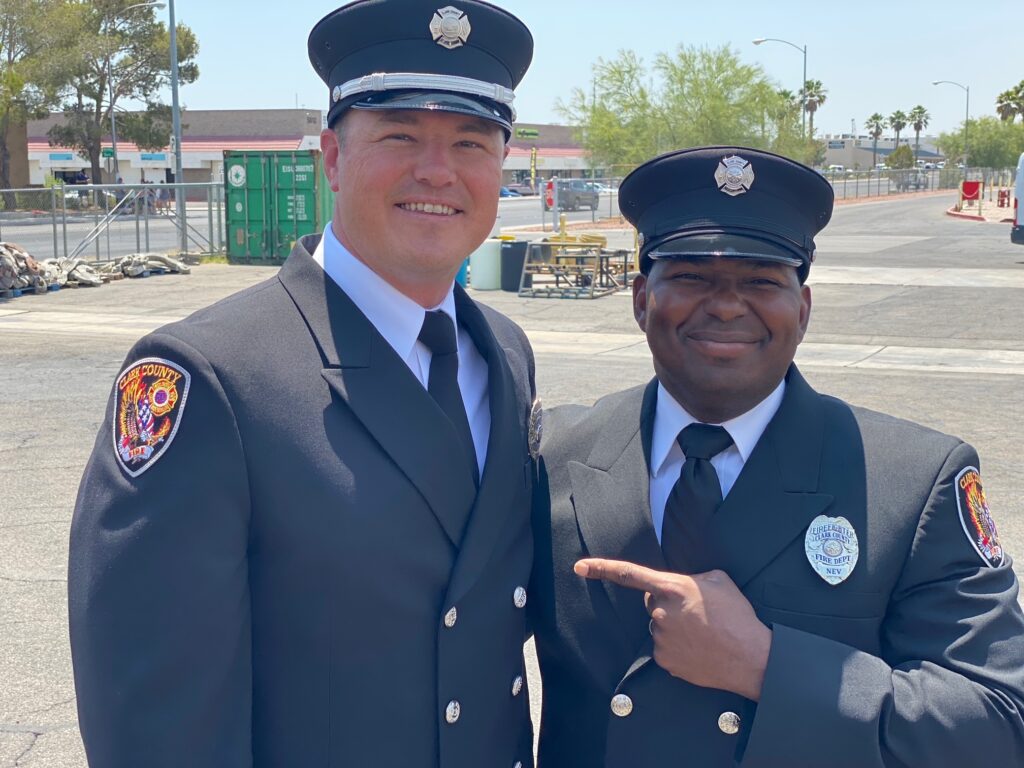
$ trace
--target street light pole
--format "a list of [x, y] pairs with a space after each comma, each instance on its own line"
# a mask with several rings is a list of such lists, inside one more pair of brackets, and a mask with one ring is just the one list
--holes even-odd
[[[175, 185], [183, 184], [182, 171], [182, 160], [181, 125], [178, 87], [179, 89], [178, 62], [174, 0], [168, 0], [169, 16], [171, 78], [172, 104], [172, 128], [174, 145], [175, 165]], [[181, 187], [177, 186], [175, 192], [175, 211], [181, 237], [181, 253], [187, 252], [188, 246], [185, 213], [185, 193]]]
[[945, 80], [933, 81], [932, 85], [946, 84], [950, 84], [958, 87], [965, 91], [966, 99], [964, 130], [964, 160], [965, 178], [968, 165], [968, 146], [969, 106], [969, 96], [970, 90], [969, 86], [964, 85], [958, 82]]
[[765, 42], [778, 42], [788, 45], [801, 52], [803, 57], [803, 79], [801, 83], [800, 93], [801, 97], [801, 129], [803, 138], [807, 139], [806, 130], [807, 102], [806, 94], [807, 74], [807, 48], [806, 44], [802, 47], [786, 40], [774, 38], [757, 38], [752, 41], [754, 45], [759, 45]]
[[111, 132], [111, 138], [113, 158], [114, 183], [119, 183], [119, 170], [117, 144], [116, 122], [114, 106], [113, 79], [111, 61], [108, 57], [107, 64], [108, 87], [110, 110]]

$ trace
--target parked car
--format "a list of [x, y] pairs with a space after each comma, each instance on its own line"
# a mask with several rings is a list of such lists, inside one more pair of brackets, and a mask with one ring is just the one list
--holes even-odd
[[1014, 191], [1013, 210], [1013, 216], [1011, 230], [1011, 242], [1017, 244], [1024, 245], [1024, 221], [1022, 218], [1021, 208], [1024, 207], [1024, 153], [1022, 153], [1018, 161]]
[[521, 196], [533, 195], [537, 194], [533, 187], [527, 182], [514, 182], [507, 185], [506, 187], [509, 191], [517, 193]]
[[514, 197], [521, 197], [521, 193], [517, 191], [505, 186], [501, 186], [499, 194], [501, 198]]
[[[600, 200], [600, 195], [594, 183], [579, 179], [561, 180], [556, 182], [558, 186], [557, 193], [559, 209], [564, 210], [574, 211], [582, 208], [587, 208], [593, 211], [597, 210]], [[548, 211], [549, 208], [545, 199], [544, 209]]]

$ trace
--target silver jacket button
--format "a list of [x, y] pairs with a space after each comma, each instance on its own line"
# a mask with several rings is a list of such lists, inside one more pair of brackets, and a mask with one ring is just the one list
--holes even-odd
[[512, 696], [514, 697], [518, 696], [522, 689], [524, 681], [522, 676], [516, 676], [512, 683]]
[[520, 609], [524, 608], [527, 602], [527, 593], [526, 589], [520, 586], [515, 589], [513, 597], [515, 606]]
[[619, 717], [626, 717], [630, 715], [633, 710], [633, 703], [630, 697], [624, 694], [618, 694], [611, 699], [611, 709], [614, 714]]
[[739, 732], [741, 723], [740, 717], [735, 712], [723, 712], [718, 719], [718, 727], [724, 734], [733, 735]]
[[461, 711], [460, 703], [456, 700], [452, 700], [448, 704], [446, 709], [445, 716], [447, 723], [452, 724], [456, 723], [460, 717]]
[[444, 623], [447, 628], [451, 628], [455, 626], [458, 618], [458, 615], [456, 607], [452, 607], [444, 616]]
[[523, 768], [523, 764], [521, 761], [517, 761], [514, 765], [513, 768]]

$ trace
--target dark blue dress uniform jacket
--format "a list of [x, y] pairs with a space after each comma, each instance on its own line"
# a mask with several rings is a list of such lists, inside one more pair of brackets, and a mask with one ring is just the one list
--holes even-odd
[[[532, 353], [521, 329], [456, 289], [457, 313], [488, 365], [491, 432], [479, 493], [469, 477], [453, 477], [446, 458], [459, 449], [453, 428], [401, 359], [311, 257], [316, 236], [301, 240], [277, 276], [141, 339], [125, 362], [151, 357], [170, 360], [191, 373], [191, 384], [175, 438], [158, 461], [133, 480], [115, 461], [111, 437], [112, 401], [81, 485], [72, 528], [69, 580], [70, 628], [81, 731], [91, 765], [97, 768], [183, 768], [383, 766], [532, 766], [532, 739], [526, 690], [513, 694], [513, 681], [524, 672], [525, 610], [513, 600], [517, 587], [527, 586], [531, 565], [528, 421], [534, 394]], [[450, 512], [472, 509], [460, 541]], [[460, 703], [458, 721], [449, 724], [445, 712], [452, 701]], [[457, 620], [450, 628], [443, 619], [453, 606]]]
[[[648, 457], [657, 383], [609, 396], [588, 410], [568, 407], [546, 414], [534, 529], [537, 550], [530, 605], [544, 687], [538, 768], [663, 768], [670, 765], [691, 768], [962, 768], [985, 765], [1024, 766], [1024, 622], [1018, 602], [1018, 585], [1008, 559], [992, 568], [973, 549], [961, 526], [953, 480], [966, 466], [979, 466], [976, 451], [956, 438], [814, 393], [793, 367], [783, 401], [719, 511], [707, 545], [775, 634], [759, 704], [730, 693], [694, 686], [669, 675], [650, 659], [652, 648], [642, 593], [574, 576], [571, 565], [581, 556], [621, 558], [666, 570], [650, 517]], [[803, 545], [808, 523], [821, 514], [846, 517], [858, 534], [860, 559], [848, 579], [831, 587], [809, 566]], [[609, 704], [615, 695], [629, 696], [633, 710], [626, 716], [613, 715]], [[738, 733], [719, 728], [719, 717], [728, 711], [740, 717]]]

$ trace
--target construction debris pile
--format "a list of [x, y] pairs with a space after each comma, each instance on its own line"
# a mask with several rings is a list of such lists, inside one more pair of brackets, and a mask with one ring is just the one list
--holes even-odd
[[13, 298], [25, 292], [43, 293], [64, 287], [99, 286], [112, 280], [166, 273], [190, 274], [190, 267], [178, 260], [158, 253], [132, 254], [112, 261], [90, 263], [78, 257], [37, 260], [17, 244], [0, 241], [0, 298]]

